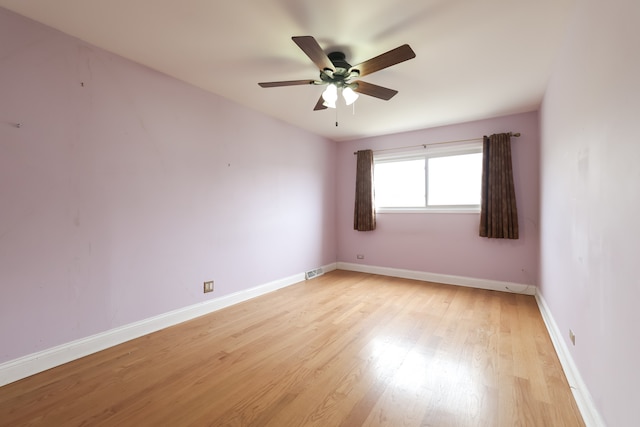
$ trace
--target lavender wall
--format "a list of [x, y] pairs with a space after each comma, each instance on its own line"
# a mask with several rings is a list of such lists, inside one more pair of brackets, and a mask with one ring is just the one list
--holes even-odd
[[[640, 115], [640, 3], [634, 0], [616, 0], [609, 2], [586, 0], [579, 3], [546, 95], [541, 112], [541, 292], [566, 340], [578, 368], [602, 416], [609, 426], [638, 426], [638, 412], [640, 373], [637, 366], [640, 355], [640, 324], [638, 266], [640, 255], [640, 190], [640, 145], [638, 141], [638, 119]], [[576, 333], [576, 347], [567, 342], [569, 328]]]
[[[291, 127], [103, 51], [0, 8], [0, 363], [31, 353], [212, 298], [240, 291], [335, 261], [335, 143]], [[215, 279], [216, 293], [203, 295], [202, 281]]]
[[[342, 183], [338, 190], [338, 261], [434, 273], [535, 285], [537, 281], [538, 249], [538, 167], [539, 150], [538, 117], [536, 112], [493, 119], [359, 140], [348, 143], [340, 143], [338, 149], [338, 182]], [[489, 134], [509, 131], [522, 132], [522, 137], [513, 139], [512, 146], [514, 173], [521, 236], [519, 240], [486, 239], [478, 236], [479, 213], [414, 213], [402, 214], [396, 213], [378, 214], [377, 229], [372, 232], [353, 231], [353, 215], [356, 161], [353, 152], [360, 149], [383, 149], [481, 137]], [[357, 254], [365, 254], [365, 260], [356, 259]]]

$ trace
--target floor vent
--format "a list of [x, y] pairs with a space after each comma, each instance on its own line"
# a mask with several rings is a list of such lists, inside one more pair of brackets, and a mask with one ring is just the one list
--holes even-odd
[[323, 272], [322, 268], [318, 268], [306, 272], [305, 275], [305, 279], [308, 280], [321, 275], [323, 274]]

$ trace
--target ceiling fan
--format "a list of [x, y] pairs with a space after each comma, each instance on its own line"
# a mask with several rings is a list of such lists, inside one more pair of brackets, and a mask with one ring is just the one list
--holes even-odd
[[359, 96], [354, 92], [389, 101], [398, 91], [359, 80], [353, 80], [408, 60], [417, 56], [408, 44], [403, 45], [354, 66], [350, 65], [346, 60], [344, 52], [332, 52], [327, 55], [312, 36], [295, 36], [291, 38], [320, 70], [319, 80], [295, 80], [257, 83], [264, 88], [300, 85], [329, 85], [323, 93], [314, 107], [314, 111], [329, 108], [335, 108], [338, 92], [340, 90], [348, 106]]

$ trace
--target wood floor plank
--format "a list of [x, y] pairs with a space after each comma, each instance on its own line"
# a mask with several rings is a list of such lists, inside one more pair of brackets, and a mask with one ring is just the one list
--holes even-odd
[[131, 341], [0, 388], [0, 426], [324, 426], [557, 426], [580, 426], [584, 425], [533, 297], [344, 271], [336, 271]]

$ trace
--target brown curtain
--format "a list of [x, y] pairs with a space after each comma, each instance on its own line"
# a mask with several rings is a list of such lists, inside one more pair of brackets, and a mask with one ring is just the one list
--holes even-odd
[[519, 235], [516, 202], [512, 166], [510, 138], [510, 134], [504, 133], [484, 137], [483, 150], [482, 195], [479, 233], [481, 237], [497, 238], [518, 239]]
[[373, 177], [373, 150], [362, 150], [357, 152], [356, 190], [355, 195], [354, 224], [354, 230], [363, 231], [371, 231], [376, 229], [376, 219], [374, 198]]

